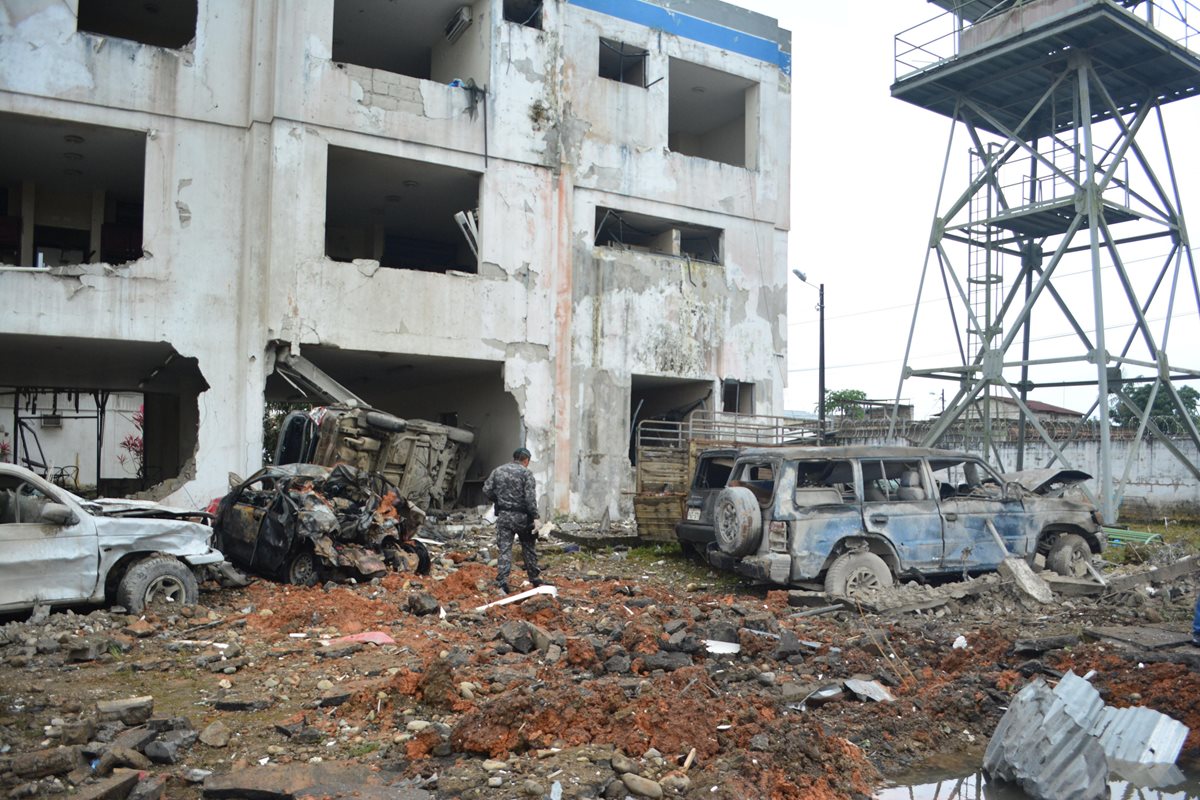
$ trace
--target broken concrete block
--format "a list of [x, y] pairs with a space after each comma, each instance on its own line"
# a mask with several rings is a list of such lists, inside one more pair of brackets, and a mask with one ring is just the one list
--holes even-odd
[[528, 623], [519, 620], [515, 620], [504, 623], [499, 630], [500, 637], [518, 653], [526, 654], [532, 652], [535, 648], [533, 633]]
[[31, 780], [53, 775], [65, 774], [76, 768], [80, 762], [79, 750], [75, 747], [61, 747], [19, 754], [13, 757], [9, 768], [18, 777]]
[[143, 754], [126, 747], [110, 747], [100, 758], [99, 763], [96, 769], [97, 773], [103, 775], [109, 774], [117, 767], [129, 767], [140, 770], [149, 768], [153, 766], [153, 762]]
[[229, 729], [219, 720], [212, 723], [205, 728], [201, 732], [198, 737], [201, 742], [211, 747], [225, 747], [229, 742], [231, 735]]
[[636, 796], [657, 800], [663, 797], [663, 791], [661, 785], [657, 782], [634, 773], [626, 773], [621, 775], [621, 781], [630, 792]]
[[1021, 559], [1015, 558], [1007, 558], [998, 566], [998, 572], [1004, 577], [1012, 580], [1015, 586], [1024, 594], [1043, 604], [1047, 604], [1053, 602], [1053, 594], [1048, 584], [1039, 576], [1033, 572], [1028, 563]]
[[425, 592], [414, 592], [407, 597], [407, 607], [410, 612], [417, 616], [424, 616], [437, 613], [440, 607], [439, 601], [431, 595]]
[[686, 653], [679, 652], [660, 651], [660, 652], [646, 655], [641, 657], [641, 661], [644, 668], [649, 671], [661, 669], [669, 672], [692, 665], [692, 658]]
[[127, 725], [135, 726], [145, 723], [153, 713], [153, 696], [140, 696], [121, 700], [105, 701], [99, 701], [96, 705], [98, 720], [103, 721], [120, 721]]
[[82, 745], [90, 741], [95, 734], [95, 723], [90, 717], [76, 720], [71, 720], [64, 723], [61, 729], [61, 743], [68, 745]]
[[165, 790], [168, 779], [164, 776], [158, 775], [152, 775], [140, 780], [133, 788], [125, 800], [162, 800], [165, 794]]
[[895, 698], [888, 689], [878, 682], [851, 678], [843, 682], [846, 688], [860, 699], [878, 702], [894, 702]]
[[73, 795], [74, 800], [125, 800], [134, 786], [138, 781], [138, 774], [134, 772], [128, 772], [113, 776], [94, 785], [82, 787], [79, 792]]

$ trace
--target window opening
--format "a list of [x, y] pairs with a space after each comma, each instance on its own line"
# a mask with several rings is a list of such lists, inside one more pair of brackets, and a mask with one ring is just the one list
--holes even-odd
[[717, 264], [723, 263], [721, 253], [723, 233], [721, 229], [683, 223], [672, 220], [597, 206], [596, 215], [595, 246], [616, 248], [681, 257]]
[[725, 487], [733, 468], [735, 458], [731, 456], [703, 459], [697, 473], [693, 488], [698, 489], [715, 489]]
[[481, 84], [486, 83], [485, 76], [471, 73], [468, 41], [477, 42], [480, 34], [471, 6], [460, 0], [334, 0], [331, 59], [335, 62], [448, 84], [456, 79], [462, 81], [473, 78]]
[[347, 262], [356, 259], [378, 260], [382, 267], [440, 272], [450, 271], [477, 272], [479, 174], [451, 167], [334, 147], [329, 147], [326, 207], [326, 256], [333, 260]]
[[723, 386], [722, 411], [745, 414], [752, 414], [754, 410], [753, 396], [754, 384], [741, 382], [733, 379], [724, 379]]
[[77, 31], [120, 38], [169, 49], [182, 49], [196, 37], [198, 0], [156, 0], [149, 2], [142, 0], [78, 0]]
[[916, 501], [929, 499], [930, 495], [924, 481], [920, 461], [882, 460], [865, 460], [861, 462], [864, 490], [864, 500], [870, 502]]
[[50, 118], [0, 114], [0, 140], [5, 142], [4, 154], [0, 154], [0, 263], [20, 267], [47, 267], [103, 261], [110, 264], [121, 264], [143, 258], [142, 231], [145, 149], [145, 132], [81, 124]]
[[537, 29], [542, 29], [543, 3], [539, 0], [504, 0], [503, 7], [503, 16], [506, 21]]
[[615, 81], [641, 87], [646, 87], [646, 61], [648, 57], [648, 50], [617, 41], [601, 37], [599, 41], [599, 76]]
[[797, 465], [797, 472], [795, 502], [798, 506], [851, 503], [856, 502], [856, 497], [852, 464], [848, 461], [799, 461]]
[[745, 78], [681, 60], [672, 58], [669, 62], [668, 124], [668, 148], [673, 152], [742, 167], [753, 167], [756, 159], [758, 84]]
[[774, 493], [776, 472], [774, 465], [770, 463], [746, 462], [736, 469], [735, 476], [727, 485], [747, 488], [753, 493], [761, 505], [769, 504]]

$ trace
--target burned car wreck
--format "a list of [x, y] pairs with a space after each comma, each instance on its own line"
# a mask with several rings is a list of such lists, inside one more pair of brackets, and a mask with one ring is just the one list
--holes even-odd
[[403, 498], [396, 486], [379, 474], [361, 471], [344, 464], [330, 469], [308, 463], [266, 467], [247, 479], [238, 481], [219, 503], [214, 524], [216, 539], [229, 561], [239, 568], [267, 577], [307, 586], [326, 579], [368, 579], [385, 574], [387, 567], [426, 574], [430, 565], [428, 550], [414, 538], [425, 516], [423, 511]]
[[1040, 470], [1001, 476], [978, 458], [964, 453], [919, 448], [833, 447], [785, 447], [740, 449], [724, 488], [718, 492], [693, 489], [687, 508], [689, 516], [677, 529], [681, 538], [703, 536], [705, 520], [710, 519], [715, 534], [705, 553], [711, 565], [782, 586], [816, 584], [832, 595], [851, 596], [890, 587], [895, 577], [921, 581], [933, 576], [965, 576], [995, 570], [1008, 556], [1044, 560], [1047, 569], [1077, 578], [1087, 574], [1092, 556], [1101, 552], [1107, 543], [1097, 510], [1073, 489], [1091, 476], [1074, 470]]

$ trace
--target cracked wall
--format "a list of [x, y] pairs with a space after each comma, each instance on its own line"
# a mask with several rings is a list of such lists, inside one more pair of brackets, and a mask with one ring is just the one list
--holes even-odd
[[[542, 30], [500, 20], [500, 0], [474, 2], [475, 24], [459, 42], [473, 54], [456, 62], [456, 77], [487, 90], [482, 101], [446, 80], [426, 80], [333, 62], [333, 1], [315, 0], [300, 7], [259, 0], [232, 9], [201, 3], [195, 41], [173, 51], [75, 32], [70, 3], [29, 0], [19, 12], [0, 7], [0, 111], [57, 117], [142, 131], [146, 134], [144, 258], [114, 270], [90, 264], [73, 276], [0, 275], [33, 303], [2, 324], [5, 330], [167, 341], [202, 363], [210, 389], [201, 396], [195, 475], [174, 496], [210, 497], [223, 491], [227, 471], [251, 472], [260, 458], [263, 396], [273, 343], [491, 362], [514, 411], [496, 411], [495, 421], [531, 448], [545, 511], [586, 517], [625, 512], [620, 493], [631, 488], [627, 448], [630, 386], [633, 374], [716, 382], [727, 377], [754, 384], [758, 412], [781, 408], [786, 252], [789, 80], [778, 66], [564, 2], [545, 5]], [[325, 194], [329, 147], [438, 164], [480, 174], [478, 273], [381, 269], [371, 258], [342, 264], [325, 257]], [[599, 36], [646, 47], [648, 79], [666, 75], [671, 57], [722, 69], [760, 85], [756, 172], [668, 151], [665, 81], [643, 88], [596, 77]], [[717, 266], [591, 246], [598, 204], [724, 230], [724, 264]], [[498, 443], [486, 458], [506, 457]], [[750, 18], [733, 8], [728, 19]]]

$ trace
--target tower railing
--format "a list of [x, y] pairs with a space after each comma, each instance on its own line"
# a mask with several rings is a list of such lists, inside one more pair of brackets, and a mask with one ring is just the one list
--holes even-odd
[[[1003, 16], [1011, 10], [1011, 4], [997, 1], [997, 12], [972, 22], [947, 11], [898, 33], [894, 38], [894, 80], [899, 81], [931, 69], [990, 40], [1000, 32], [987, 29], [997, 27]], [[1200, 53], [1200, 5], [1194, 0], [1072, 0], [1054, 0], [1054, 9], [1059, 12], [1087, 5], [1108, 5], [1130, 14], [1172, 40], [1194, 52]]]

